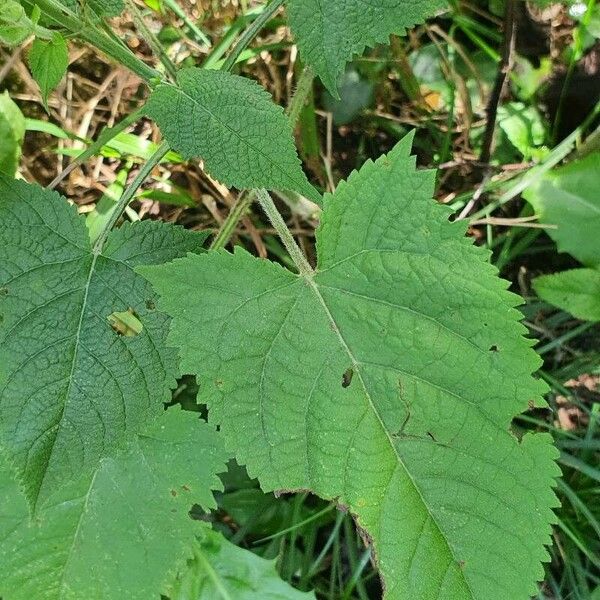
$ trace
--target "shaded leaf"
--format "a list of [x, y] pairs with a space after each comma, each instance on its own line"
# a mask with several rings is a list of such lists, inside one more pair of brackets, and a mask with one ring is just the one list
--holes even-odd
[[547, 233], [556, 243], [559, 251], [569, 253], [586, 266], [600, 265], [600, 193], [600, 153], [593, 153], [582, 159], [551, 171], [541, 178], [525, 191], [523, 195], [527, 201], [531, 203], [539, 216], [541, 222], [557, 226], [557, 229], [548, 229]]
[[[180, 348], [184, 372], [195, 373], [212, 421], [219, 424], [230, 448], [265, 490], [308, 490], [347, 507], [373, 545], [388, 599], [423, 598], [469, 599], [524, 598], [536, 593], [535, 581], [542, 578], [556, 499], [551, 488], [558, 471], [550, 435], [527, 434], [519, 441], [510, 430], [512, 418], [533, 405], [543, 406], [544, 384], [530, 376], [540, 365], [515, 306], [521, 299], [507, 291], [485, 253], [464, 237], [465, 224], [448, 222], [449, 210], [433, 202], [434, 172], [417, 171], [410, 155], [411, 139], [406, 137], [390, 154], [367, 164], [324, 199], [322, 222], [317, 234], [318, 267], [314, 275], [296, 275], [277, 264], [257, 259], [241, 249], [181, 259], [169, 265], [140, 268], [161, 295], [160, 306], [174, 317], [169, 341]], [[354, 376], [345, 380], [349, 367]]]
[[304, 62], [311, 65], [331, 94], [337, 95], [338, 78], [344, 71], [345, 64], [355, 55], [362, 54], [367, 46], [372, 47], [379, 43], [388, 43], [390, 34], [404, 34], [406, 29], [422, 22], [445, 4], [439, 0], [379, 0], [375, 2], [363, 0], [288, 0], [288, 8], [290, 23]]
[[220, 533], [204, 528], [203, 532], [198, 536], [194, 548], [194, 557], [176, 580], [169, 593], [170, 600], [213, 600], [217, 599], [254, 600], [314, 600], [314, 594], [297, 591], [279, 577], [274, 561], [266, 560], [227, 541]]
[[0, 593], [4, 600], [56, 600], [158, 599], [162, 589], [189, 557], [200, 527], [191, 520], [188, 513], [194, 502], [206, 509], [216, 507], [211, 491], [223, 489], [217, 474], [224, 470], [227, 457], [217, 432], [193, 414], [170, 409], [138, 436], [134, 436], [119, 455], [101, 460], [92, 476], [86, 475], [52, 495], [51, 501], [30, 523], [27, 503], [7, 469], [0, 472], [0, 499], [3, 507], [0, 522]]
[[[176, 351], [165, 346], [169, 319], [154, 309], [152, 288], [133, 271], [134, 266], [164, 262], [200, 249], [204, 236], [162, 223], [148, 222], [124, 226], [110, 234], [104, 248], [92, 250], [84, 220], [59, 195], [36, 186], [0, 177], [0, 296], [0, 441], [18, 474], [31, 506], [37, 508], [60, 486], [96, 468], [100, 458], [111, 454], [161, 410], [178, 373]], [[123, 337], [113, 330], [108, 320], [109, 315], [132, 308], [144, 327], [136, 337]]]
[[580, 319], [592, 321], [600, 321], [600, 271], [595, 269], [575, 269], [556, 274], [538, 277], [533, 282], [533, 286], [538, 296], [547, 302], [568, 312]]

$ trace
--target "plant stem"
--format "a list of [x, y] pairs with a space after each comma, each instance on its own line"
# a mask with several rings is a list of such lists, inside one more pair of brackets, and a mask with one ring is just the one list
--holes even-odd
[[186, 13], [178, 4], [175, 0], [164, 0], [164, 4], [174, 12], [176, 16], [180, 18], [188, 28], [196, 37], [196, 41], [204, 44], [210, 48], [212, 44], [209, 38], [197, 26], [192, 19], [190, 19]]
[[487, 120], [482, 150], [480, 157], [480, 162], [486, 164], [490, 162], [498, 111], [502, 95], [509, 73], [512, 68], [515, 42], [516, 26], [516, 0], [507, 0], [505, 9], [504, 28], [504, 39], [502, 51], [502, 55], [493, 90], [487, 108]]
[[36, 0], [36, 3], [45, 15], [85, 41], [94, 46], [132, 71], [145, 81], [149, 83], [152, 79], [160, 78], [160, 73], [147, 65], [133, 54], [127, 47], [110, 38], [93, 25], [84, 23], [78, 16], [54, 0]]
[[75, 169], [81, 165], [94, 155], [106, 144], [131, 125], [141, 118], [143, 114], [143, 106], [129, 115], [112, 127], [103, 129], [96, 141], [80, 154], [59, 174], [55, 178], [48, 186], [49, 189], [53, 189], [71, 173]]
[[222, 66], [222, 70], [227, 71], [231, 70], [239, 57], [264, 26], [272, 17], [283, 4], [285, 0], [272, 0], [265, 8], [264, 10], [256, 19], [245, 31], [235, 46], [227, 57]]
[[175, 81], [177, 76], [177, 68], [168, 55], [160, 42], [156, 36], [145, 23], [144, 18], [141, 12], [135, 4], [133, 0], [125, 0], [127, 8], [131, 15], [137, 27], [154, 53], [159, 59], [169, 76]]
[[251, 190], [247, 192], [240, 194], [210, 246], [210, 250], [219, 250], [226, 246], [239, 222], [243, 217], [252, 204], [256, 196], [256, 190]]
[[312, 276], [314, 272], [295, 240], [269, 194], [265, 189], [258, 189], [256, 193], [259, 203], [276, 231], [297, 268], [302, 276]]
[[132, 182], [126, 189], [117, 203], [111, 216], [102, 229], [94, 245], [93, 252], [97, 255], [101, 252], [108, 235], [141, 186], [152, 171], [170, 150], [169, 145], [164, 141], [157, 150], [143, 166]]
[[309, 96], [313, 88], [314, 74], [312, 68], [308, 66], [303, 69], [303, 70], [297, 84], [296, 90], [286, 110], [286, 114], [287, 114], [293, 127], [294, 127], [297, 122]]

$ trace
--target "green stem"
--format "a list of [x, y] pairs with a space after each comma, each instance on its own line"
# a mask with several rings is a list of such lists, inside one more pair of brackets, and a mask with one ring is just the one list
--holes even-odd
[[97, 140], [93, 143], [84, 151], [80, 154], [59, 174], [55, 178], [48, 186], [49, 189], [55, 189], [57, 185], [67, 177], [71, 172], [90, 158], [99, 152], [101, 148], [142, 117], [144, 111], [142, 107], [129, 115], [111, 128], [106, 128], [102, 130]]
[[153, 52], [158, 58], [173, 81], [175, 81], [177, 76], [177, 68], [168, 55], [160, 42], [152, 31], [148, 27], [141, 12], [132, 0], [126, 0], [127, 9], [130, 13], [138, 29], [141, 33]]
[[132, 182], [124, 192], [116, 205], [110, 218], [103, 227], [94, 245], [93, 252], [97, 255], [101, 252], [108, 235], [141, 186], [152, 171], [170, 150], [169, 146], [165, 141], [143, 166]]
[[302, 276], [311, 277], [314, 272], [295, 240], [269, 194], [265, 189], [260, 189], [256, 191], [258, 200], [269, 220], [276, 231], [297, 268]]
[[[239, 222], [250, 208], [256, 196], [256, 190], [252, 190], [245, 194], [241, 194], [238, 198], [210, 246], [210, 250], [216, 250], [224, 248], [229, 241]], [[314, 73], [310, 67], [306, 67], [303, 71], [298, 83], [296, 91], [289, 105], [286, 110], [293, 127], [295, 126], [308, 97], [312, 90], [314, 78]]]
[[286, 110], [286, 112], [293, 126], [296, 124], [313, 88], [314, 74], [312, 68], [308, 66], [303, 69], [301, 76], [298, 81], [296, 90]]
[[75, 14], [54, 0], [35, 0], [37, 4], [44, 14], [63, 27], [131, 70], [147, 82], [160, 77], [159, 73], [138, 58], [125, 46], [110, 38], [96, 27], [85, 23]]
[[209, 38], [204, 34], [188, 16], [184, 10], [179, 6], [175, 0], [164, 0], [164, 4], [174, 12], [176, 16], [180, 18], [191, 32], [196, 36], [198, 42], [203, 43], [210, 48], [212, 44]]
[[231, 210], [211, 244], [210, 247], [211, 250], [219, 250], [226, 246], [239, 222], [244, 216], [252, 204], [256, 196], [255, 190], [251, 190], [247, 192], [240, 194]]
[[230, 71], [233, 67], [242, 53], [257, 35], [264, 26], [273, 16], [283, 4], [285, 0], [272, 0], [263, 11], [256, 19], [245, 31], [235, 46], [227, 57], [222, 67], [223, 71]]

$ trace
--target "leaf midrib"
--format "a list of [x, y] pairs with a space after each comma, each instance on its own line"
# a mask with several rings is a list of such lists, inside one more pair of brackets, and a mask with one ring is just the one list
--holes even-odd
[[180, 86], [173, 86], [175, 90], [179, 92], [206, 113], [223, 127], [231, 133], [243, 144], [249, 147], [271, 164], [275, 165], [278, 171], [295, 186], [297, 186], [301, 189], [306, 189], [311, 184], [302, 181], [298, 182], [295, 178], [291, 177], [285, 168], [284, 168], [277, 162], [273, 160], [240, 135], [237, 131], [232, 128], [223, 120], [215, 115], [211, 110], [191, 96]]
[[[314, 280], [314, 276], [302, 276], [314, 293], [319, 303], [323, 309], [340, 344], [350, 359], [354, 373], [358, 377], [366, 399], [388, 441], [394, 455], [396, 456], [398, 463], [404, 470], [420, 499], [426, 512], [438, 531], [446, 546], [450, 555], [454, 561], [456, 566], [459, 562], [435, 517], [430, 510], [421, 492], [410, 471], [405, 464], [398, 452], [391, 436], [383, 420], [372, 399], [361, 372], [361, 364], [355, 357], [344, 338], [338, 325], [319, 289], [319, 285]], [[470, 593], [471, 597], [475, 600], [475, 596], [471, 587], [462, 570], [458, 569], [461, 577]]]

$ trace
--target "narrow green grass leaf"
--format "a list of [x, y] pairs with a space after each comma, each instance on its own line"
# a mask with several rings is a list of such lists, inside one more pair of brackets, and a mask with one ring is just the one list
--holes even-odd
[[15, 175], [21, 154], [21, 149], [24, 138], [26, 127], [26, 121], [20, 109], [10, 97], [6, 90], [0, 97], [0, 172], [11, 177]]
[[509, 292], [485, 253], [465, 237], [465, 224], [448, 222], [449, 210], [432, 201], [435, 173], [416, 170], [409, 136], [375, 163], [369, 161], [325, 199], [321, 226], [317, 233], [318, 266], [314, 274], [297, 275], [272, 262], [257, 259], [238, 247], [233, 255], [223, 251], [180, 259], [169, 265], [140, 268], [161, 296], [159, 305], [174, 318], [169, 340], [181, 349], [183, 371], [196, 374], [212, 421], [219, 424], [229, 446], [266, 491], [309, 490], [348, 509], [372, 547], [389, 600], [424, 598], [455, 600], [525, 599], [536, 592], [535, 580], [541, 580], [556, 498], [551, 488], [559, 471], [554, 461], [557, 455], [549, 435], [531, 433], [518, 440], [511, 431], [511, 418], [532, 406], [543, 406], [544, 384], [530, 375], [541, 365], [515, 307], [521, 300]]

